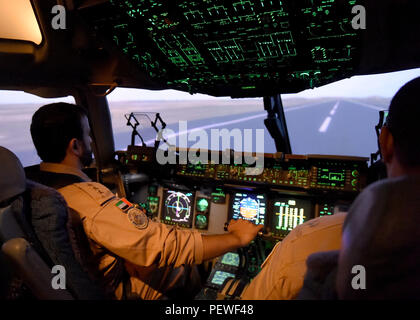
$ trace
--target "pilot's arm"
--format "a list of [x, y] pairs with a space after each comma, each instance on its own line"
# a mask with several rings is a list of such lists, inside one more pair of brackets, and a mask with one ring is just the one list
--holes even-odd
[[160, 267], [170, 265], [175, 268], [184, 264], [199, 264], [204, 260], [210, 259], [229, 251], [245, 245], [253, 239], [261, 228], [245, 221], [240, 221], [231, 223], [228, 234], [211, 236], [202, 236], [198, 231], [182, 230], [149, 220], [139, 209], [131, 208], [127, 209], [125, 205], [108, 189], [101, 184], [89, 182], [70, 185], [59, 190], [66, 200], [67, 204], [81, 216], [86, 234], [92, 240], [109, 251], [134, 264], [145, 267], [155, 265]]

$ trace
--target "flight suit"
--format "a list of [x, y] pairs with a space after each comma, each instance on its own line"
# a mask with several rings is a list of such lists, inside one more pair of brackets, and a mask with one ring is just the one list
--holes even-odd
[[[142, 299], [158, 299], [165, 298], [165, 291], [191, 286], [198, 286], [198, 276], [190, 272], [189, 266], [202, 263], [203, 257], [203, 246], [201, 234], [196, 231], [186, 231], [149, 220], [141, 210], [134, 208], [116, 196], [106, 187], [98, 183], [89, 181], [78, 183], [74, 183], [57, 190], [63, 195], [68, 207], [77, 212], [83, 223], [83, 227], [90, 244], [91, 249], [98, 263], [99, 270], [104, 277], [108, 277], [118, 266], [117, 259], [122, 258], [124, 262], [124, 267], [128, 274], [131, 294]], [[41, 170], [68, 173], [65, 167], [50, 166], [45, 163], [41, 165]], [[124, 296], [122, 280], [116, 287], [115, 296], [119, 300]]]
[[331, 216], [327, 216], [311, 220], [293, 229], [285, 239], [277, 244], [262, 265], [262, 270], [250, 283], [244, 290], [240, 299], [249, 300], [288, 300], [296, 298], [303, 285], [305, 275], [307, 268], [306, 261], [309, 255], [316, 252], [323, 251], [339, 250], [341, 246], [342, 227], [347, 214], [343, 212]]

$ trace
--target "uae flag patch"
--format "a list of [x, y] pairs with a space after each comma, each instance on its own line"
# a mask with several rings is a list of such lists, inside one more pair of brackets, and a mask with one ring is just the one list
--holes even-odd
[[124, 198], [121, 198], [123, 199], [119, 199], [121, 200], [117, 202], [115, 206], [117, 207], [124, 212], [126, 212], [130, 207], [131, 209], [132, 205], [129, 201]]

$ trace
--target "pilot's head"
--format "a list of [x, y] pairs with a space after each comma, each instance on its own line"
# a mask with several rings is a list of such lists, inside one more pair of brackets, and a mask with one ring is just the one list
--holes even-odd
[[389, 114], [380, 136], [380, 144], [383, 159], [387, 167], [388, 177], [395, 177], [416, 172], [420, 172], [420, 136], [419, 131], [420, 121], [420, 77], [404, 85], [395, 96], [392, 101], [389, 110]]
[[32, 138], [39, 157], [45, 162], [66, 164], [68, 165], [82, 167], [91, 165], [92, 157], [90, 130], [86, 111], [81, 106], [65, 103], [54, 103], [42, 107], [36, 111], [32, 118], [31, 129]]

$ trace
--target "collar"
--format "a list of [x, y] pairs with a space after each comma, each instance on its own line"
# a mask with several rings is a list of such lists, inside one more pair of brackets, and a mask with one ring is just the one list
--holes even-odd
[[85, 173], [80, 170], [76, 168], [61, 164], [55, 163], [41, 162], [40, 165], [40, 170], [43, 171], [49, 172], [66, 174], [75, 175], [81, 178], [86, 182], [88, 182], [92, 181]]

